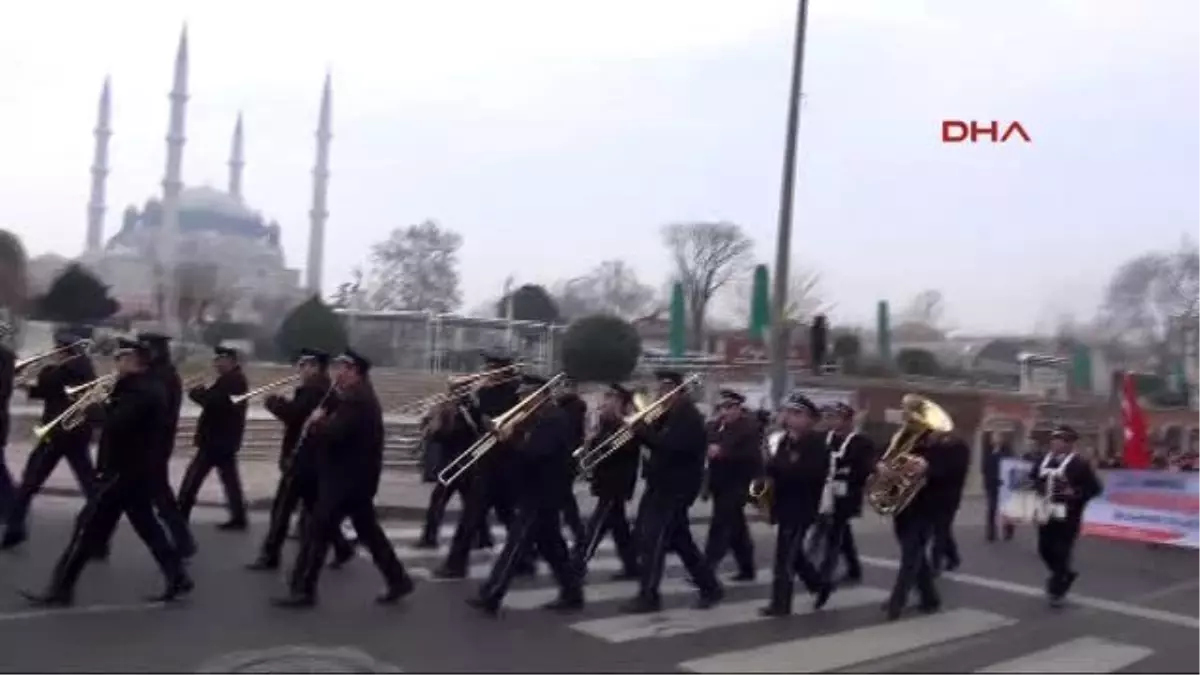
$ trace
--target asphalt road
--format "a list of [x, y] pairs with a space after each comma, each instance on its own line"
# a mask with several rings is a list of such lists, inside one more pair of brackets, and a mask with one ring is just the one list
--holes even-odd
[[[554, 594], [548, 574], [515, 585], [499, 619], [483, 618], [462, 603], [478, 582], [421, 582], [416, 593], [399, 606], [385, 609], [371, 603], [382, 582], [367, 559], [323, 576], [320, 608], [300, 614], [270, 607], [268, 599], [283, 589], [278, 578], [241, 570], [253, 556], [262, 524], [249, 534], [218, 532], [212, 527], [224, 514], [210, 510], [197, 511], [195, 531], [202, 550], [192, 567], [198, 588], [190, 600], [167, 608], [139, 600], [162, 584], [150, 556], [123, 524], [110, 562], [89, 566], [77, 592], [77, 606], [64, 610], [30, 610], [15, 589], [39, 589], [67, 539], [78, 500], [49, 497], [35, 501], [31, 540], [22, 550], [0, 555], [0, 670], [32, 672], [682, 672], [1198, 672], [1197, 553], [1096, 540], [1084, 540], [1077, 552], [1080, 577], [1072, 605], [1058, 612], [1047, 608], [1040, 591], [1043, 575], [1029, 530], [1008, 543], [983, 543], [980, 528], [964, 523], [958, 529], [965, 565], [940, 581], [946, 608], [934, 616], [915, 614], [891, 625], [882, 621], [880, 606], [893, 575], [895, 547], [886, 528], [864, 523], [858, 539], [867, 564], [864, 584], [840, 590], [824, 611], [783, 620], [759, 620], [769, 574], [754, 585], [730, 586], [725, 603], [704, 613], [690, 608], [693, 590], [683, 583], [674, 560], [664, 587], [666, 610], [654, 615], [624, 618], [614, 608], [634, 590], [631, 583], [610, 584], [611, 548], [600, 551], [588, 590], [591, 602], [584, 612], [564, 618], [536, 609]], [[436, 560], [405, 545], [414, 533], [409, 523], [392, 523], [390, 530], [415, 576], [432, 567]], [[763, 526], [756, 524], [763, 567], [773, 549]], [[479, 553], [477, 575], [484, 574], [489, 553]]]

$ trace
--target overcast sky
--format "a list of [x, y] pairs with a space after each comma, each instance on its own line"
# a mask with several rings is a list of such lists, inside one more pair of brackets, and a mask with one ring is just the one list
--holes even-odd
[[[0, 225], [20, 233], [31, 253], [79, 254], [83, 246], [96, 100], [105, 75], [112, 76], [114, 115], [106, 238], [119, 227], [121, 210], [160, 191], [172, 63], [181, 24], [189, 23], [192, 80], [183, 180], [225, 188], [230, 136], [239, 110], [245, 114], [247, 162], [244, 191], [252, 206], [282, 223], [289, 265], [305, 263], [317, 103], [326, 68], [334, 75], [334, 129], [325, 283], [330, 292], [389, 230], [431, 217], [463, 234], [462, 279], [468, 308], [494, 296], [506, 277], [545, 283], [576, 275], [606, 258], [624, 258], [657, 287], [670, 272], [658, 228], [671, 221], [720, 219], [738, 222], [756, 239], [757, 258], [772, 261], [794, 0], [442, 0], [361, 2], [81, 2], [7, 3], [0, 15]], [[1200, 64], [1197, 53], [1200, 2], [1186, 0], [811, 0], [792, 260], [818, 269], [839, 322], [868, 322], [878, 298], [900, 307], [922, 288], [942, 288], [952, 324], [977, 333], [1026, 330], [1060, 312], [1091, 313], [1113, 268], [1138, 250], [1173, 247], [1200, 222]], [[944, 118], [1021, 121], [1033, 144], [945, 146], [939, 140]]]

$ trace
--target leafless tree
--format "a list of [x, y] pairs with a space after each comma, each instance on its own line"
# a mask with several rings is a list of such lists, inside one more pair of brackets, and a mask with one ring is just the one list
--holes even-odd
[[635, 318], [647, 311], [654, 301], [654, 287], [641, 283], [633, 269], [620, 260], [609, 260], [601, 263], [587, 274], [555, 285], [553, 294], [558, 304], [560, 315], [569, 320], [590, 314], [607, 313], [627, 319]]
[[747, 270], [752, 262], [753, 242], [737, 224], [726, 222], [694, 222], [668, 225], [663, 229], [663, 238], [674, 262], [676, 278], [682, 283], [689, 323], [689, 341], [692, 349], [698, 349], [702, 344], [706, 317], [710, 302], [718, 291]]
[[361, 267], [355, 267], [352, 271], [350, 280], [340, 284], [331, 296], [329, 302], [330, 306], [336, 309], [355, 309], [365, 306], [366, 300], [365, 276]]
[[401, 309], [426, 310], [438, 313], [455, 311], [462, 303], [459, 285], [458, 252], [462, 245], [462, 236], [430, 220], [421, 223], [407, 228], [393, 230], [388, 239], [373, 246], [368, 276], [370, 288], [369, 303], [373, 309]]
[[944, 313], [944, 298], [941, 292], [935, 289], [928, 289], [917, 294], [910, 302], [901, 316], [903, 321], [921, 324], [934, 328], [940, 328]]
[[1118, 268], [1109, 284], [1100, 311], [1101, 324], [1108, 335], [1121, 342], [1144, 349], [1163, 363], [1172, 351], [1173, 341], [1179, 339], [1178, 331], [1191, 331], [1192, 336], [1200, 326], [1200, 254], [1194, 242], [1186, 239], [1177, 250], [1170, 252], [1150, 252], [1135, 257]]
[[[788, 286], [787, 304], [784, 319], [790, 323], [806, 323], [808, 319], [817, 314], [828, 313], [834, 308], [822, 298], [821, 277], [820, 273], [812, 269], [799, 268], [792, 271]], [[748, 275], [737, 278], [730, 284], [727, 302], [722, 304], [741, 322], [749, 319], [751, 312], [753, 289], [753, 275]]]

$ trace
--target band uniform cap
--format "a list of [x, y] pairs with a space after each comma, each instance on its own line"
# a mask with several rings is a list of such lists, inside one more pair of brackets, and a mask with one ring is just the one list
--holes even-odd
[[848, 404], [843, 402], [835, 402], [829, 404], [824, 407], [824, 411], [843, 417], [852, 417], [856, 414], [854, 408]]
[[654, 371], [654, 377], [658, 380], [677, 386], [683, 383], [683, 377], [681, 373], [677, 371], [666, 369], [661, 369]]
[[330, 355], [322, 350], [309, 348], [304, 348], [300, 350], [297, 360], [297, 364], [306, 363], [314, 363], [322, 367], [328, 366]]
[[548, 379], [534, 374], [522, 374], [519, 382], [522, 388], [540, 388], [548, 383]]
[[812, 400], [803, 394], [799, 393], [792, 393], [786, 400], [783, 406], [785, 410], [800, 411], [806, 412], [814, 417], [820, 414], [819, 408]]
[[152, 332], [145, 332], [137, 334], [137, 340], [146, 344], [155, 345], [165, 345], [171, 341], [171, 337], [163, 334]]
[[633, 398], [633, 394], [630, 390], [618, 383], [610, 383], [608, 387], [607, 393], [616, 397], [624, 404], [629, 403]]
[[238, 351], [234, 348], [221, 346], [214, 347], [214, 356], [220, 358], [227, 358], [236, 361], [239, 357]]
[[116, 342], [116, 347], [114, 351], [114, 356], [119, 357], [129, 355], [137, 355], [143, 358], [149, 358], [149, 349], [145, 342], [138, 340], [133, 340], [126, 338], [118, 338]]
[[1079, 433], [1071, 426], [1064, 424], [1060, 424], [1055, 426], [1050, 435], [1051, 439], [1057, 439], [1069, 442], [1073, 442], [1079, 439]]
[[369, 359], [347, 347], [343, 352], [333, 360], [339, 362], [354, 366], [360, 373], [365, 374], [369, 371], [372, 365]]
[[743, 406], [747, 398], [739, 392], [731, 389], [723, 389], [718, 392], [719, 400], [718, 405], [723, 407], [726, 406]]

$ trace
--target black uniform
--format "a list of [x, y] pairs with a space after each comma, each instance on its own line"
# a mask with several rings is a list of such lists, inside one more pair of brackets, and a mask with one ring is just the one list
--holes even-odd
[[[431, 480], [436, 480], [436, 475], [477, 440], [480, 436], [475, 420], [468, 408], [456, 405], [435, 411], [436, 418], [430, 420], [425, 431], [426, 452], [436, 454], [430, 460]], [[446, 509], [451, 499], [457, 494], [465, 512], [473, 470], [469, 471], [448, 486], [436, 481], [431, 493], [421, 536], [416, 545], [422, 548], [437, 548], [440, 530]], [[479, 532], [478, 543], [491, 547], [492, 543], [490, 528], [485, 526]]]
[[10, 425], [10, 414], [9, 410], [15, 375], [15, 353], [4, 343], [10, 331], [6, 324], [0, 323], [0, 518], [6, 513], [13, 498], [15, 490], [12, 477], [7, 465], [5, 453]]
[[[767, 461], [766, 474], [773, 492], [772, 517], [777, 524], [777, 531], [771, 600], [762, 613], [773, 616], [791, 615], [793, 600], [794, 576], [798, 576], [810, 593], [821, 593], [826, 587], [817, 570], [808, 558], [804, 549], [806, 534], [817, 518], [831, 459], [825, 443], [824, 435], [815, 431], [807, 431], [797, 435], [787, 434], [781, 439], [775, 452]], [[789, 405], [802, 405], [816, 417], [816, 407], [810, 403], [789, 403]]]
[[[264, 402], [266, 409], [284, 424], [284, 432], [279, 463], [281, 475], [272, 504], [269, 524], [257, 560], [249, 566], [254, 569], [276, 569], [279, 565], [281, 553], [293, 512], [300, 505], [307, 514], [312, 512], [318, 496], [317, 445], [320, 441], [303, 432], [309, 418], [331, 393], [331, 384], [327, 376], [322, 374], [298, 386], [290, 400], [277, 396], [268, 397]], [[331, 534], [336, 566], [340, 566], [354, 555], [354, 547], [347, 541], [339, 526]]]
[[197, 387], [188, 392], [189, 399], [202, 407], [194, 437], [196, 452], [187, 468], [179, 489], [179, 506], [185, 517], [189, 517], [203, 482], [214, 468], [224, 488], [230, 520], [222, 526], [231, 529], [245, 529], [247, 522], [245, 501], [237, 463], [237, 452], [240, 448], [245, 426], [247, 407], [245, 402], [234, 404], [231, 397], [245, 393], [248, 389], [246, 377], [239, 366], [217, 377], [210, 387]]
[[548, 563], [559, 587], [559, 598], [547, 606], [554, 609], [577, 609], [583, 605], [582, 587], [577, 571], [571, 562], [567, 547], [562, 535], [562, 508], [572, 488], [573, 467], [571, 454], [574, 448], [569, 445], [570, 423], [561, 409], [553, 405], [545, 405], [517, 428], [504, 449], [512, 454], [516, 476], [526, 488], [521, 491], [513, 530], [477, 597], [470, 600], [471, 604], [489, 613], [497, 611], [521, 561], [529, 559], [531, 546]]
[[[693, 402], [685, 396], [679, 396], [653, 425], [635, 424], [635, 436], [647, 449], [649, 454], [644, 465], [645, 489], [639, 508], [641, 545], [641, 574], [638, 596], [622, 608], [627, 612], [643, 613], [658, 611], [661, 605], [659, 590], [668, 551], [674, 552], [682, 561], [689, 576], [700, 591], [700, 606], [705, 609], [721, 599], [723, 590], [693, 539], [689, 526], [688, 511], [699, 495], [704, 477], [706, 442], [705, 420]], [[677, 385], [682, 379], [675, 376], [667, 381]]]
[[1090, 464], [1085, 458], [1076, 455], [1072, 449], [1061, 453], [1050, 453], [1034, 460], [1030, 476], [1038, 493], [1050, 500], [1056, 511], [1047, 522], [1038, 526], [1038, 551], [1050, 574], [1046, 584], [1046, 594], [1055, 605], [1067, 594], [1078, 575], [1072, 568], [1072, 551], [1079, 534], [1086, 504], [1103, 491], [1102, 483]]
[[[986, 521], [985, 525], [986, 539], [992, 541], [996, 540], [996, 529], [1000, 490], [1003, 484], [1002, 467], [1003, 460], [1014, 456], [1011, 447], [1006, 444], [996, 444], [986, 443], [983, 449], [981, 465], [982, 480], [985, 492], [986, 502]], [[1014, 533], [1014, 527], [1012, 523], [1006, 521], [1002, 526], [1002, 535], [1004, 540], [1010, 540]]]
[[[573, 392], [562, 394], [558, 397], [557, 404], [563, 412], [567, 430], [567, 438], [572, 452], [583, 444], [586, 437], [587, 415], [587, 403], [577, 394]], [[580, 546], [586, 537], [586, 532], [577, 500], [573, 490], [565, 498], [562, 509], [564, 522], [572, 532], [576, 546]]]
[[[639, 573], [636, 543], [626, 513], [626, 504], [632, 497], [636, 487], [641, 451], [641, 446], [634, 438], [616, 449], [594, 469], [590, 478], [591, 493], [598, 499], [587, 523], [582, 545], [575, 549], [576, 568], [582, 573], [605, 535], [610, 532], [622, 564], [622, 571], [617, 575], [618, 579], [635, 579]], [[608, 438], [623, 427], [621, 419], [601, 418], [595, 436], [586, 444], [589, 448]]]
[[[42, 487], [62, 458], [66, 459], [83, 495], [89, 495], [93, 489], [95, 470], [90, 454], [92, 425], [86, 421], [73, 429], [56, 428], [32, 450], [24, 468], [21, 481], [7, 518], [7, 527], [2, 544], [6, 548], [25, 541], [27, 515], [33, 497]], [[89, 357], [79, 355], [58, 365], [52, 365], [42, 368], [35, 384], [28, 389], [29, 398], [43, 401], [42, 424], [47, 423], [57, 417], [74, 402], [65, 391], [66, 387], [79, 385], [94, 380], [97, 374]], [[65, 344], [76, 341], [72, 336]]]
[[744, 414], [732, 423], [718, 422], [710, 427], [708, 443], [720, 447], [719, 455], [708, 459], [708, 486], [713, 502], [713, 510], [705, 549], [706, 561], [715, 571], [727, 553], [731, 548], [738, 568], [737, 580], [747, 581], [756, 577], [756, 566], [753, 541], [745, 516], [745, 507], [750, 484], [762, 473], [761, 427], [751, 415]]
[[931, 548], [931, 562], [934, 573], [943, 570], [955, 570], [961, 563], [961, 559], [953, 532], [953, 523], [961, 504], [965, 482], [970, 470], [970, 460], [971, 450], [968, 444], [955, 436], [945, 436], [940, 446], [940, 451], [946, 455], [945, 460], [951, 467], [947, 470], [951, 487], [944, 492], [944, 503], [936, 509], [937, 517], [934, 526]]
[[277, 603], [286, 606], [310, 606], [315, 602], [317, 585], [331, 542], [344, 519], [349, 518], [359, 541], [368, 549], [375, 564], [385, 579], [387, 591], [379, 598], [379, 602], [392, 602], [411, 592], [414, 585], [377, 520], [374, 503], [383, 467], [384, 433], [383, 413], [374, 389], [364, 375], [370, 365], [358, 355], [348, 352], [349, 356], [338, 359], [353, 358], [363, 376], [363, 381], [326, 400], [326, 418], [310, 429], [317, 443], [316, 464], [318, 479], [317, 500], [304, 532], [290, 579], [290, 597]]
[[145, 421], [162, 418], [167, 415], [166, 396], [156, 379], [144, 372], [121, 377], [114, 386], [109, 400], [97, 413], [103, 420], [98, 456], [98, 474], [96, 488], [77, 518], [72, 538], [56, 565], [46, 595], [27, 597], [40, 604], [62, 605], [71, 603], [74, 587], [86, 564], [107, 542], [122, 515], [126, 516], [137, 534], [148, 547], [167, 580], [167, 591], [156, 599], [169, 600], [192, 589], [192, 583], [184, 571], [181, 560], [155, 516], [152, 504], [154, 456], [158, 446], [158, 428]]
[[830, 583], [839, 557], [844, 560], [846, 567], [845, 581], [854, 582], [861, 580], [862, 572], [850, 521], [861, 516], [865, 482], [871, 473], [875, 459], [875, 449], [869, 438], [857, 432], [841, 435], [831, 431], [826, 434], [826, 442], [833, 466], [832, 481], [828, 487], [832, 496], [832, 510], [827, 516], [825, 538], [820, 566], [820, 575], [824, 583]]

